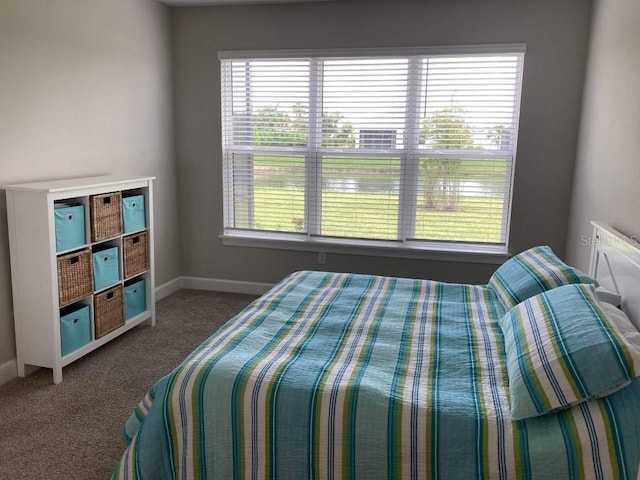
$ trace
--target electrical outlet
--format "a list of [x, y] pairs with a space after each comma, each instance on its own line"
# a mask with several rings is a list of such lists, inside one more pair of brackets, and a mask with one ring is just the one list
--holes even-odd
[[326, 264], [326, 252], [318, 252], [318, 263], [322, 265]]

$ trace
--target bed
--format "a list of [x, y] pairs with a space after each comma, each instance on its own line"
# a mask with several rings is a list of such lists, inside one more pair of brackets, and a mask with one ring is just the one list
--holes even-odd
[[[611, 478], [637, 478], [640, 459], [640, 372], [640, 333], [628, 322], [634, 311], [609, 325], [611, 310], [595, 300], [596, 271], [592, 277], [561, 263], [548, 248], [541, 247], [519, 257], [487, 285], [471, 285], [355, 274], [306, 271], [293, 273], [227, 323], [149, 390], [123, 428], [128, 447], [112, 477], [158, 479], [185, 478], [359, 479], [400, 478], [407, 479], [534, 478], [538, 479]], [[545, 341], [541, 324], [522, 326], [540, 315], [555, 322], [563, 310], [575, 322], [592, 315], [598, 342], [602, 342], [601, 323], [607, 323], [606, 342], [618, 339], [623, 344], [583, 345], [591, 335], [587, 326], [572, 340], [560, 325], [561, 347]], [[617, 248], [593, 255], [592, 270], [600, 268], [608, 285], [618, 262], [640, 280], [640, 267]], [[559, 363], [539, 362], [522, 353], [528, 335], [535, 335], [536, 354], [545, 357], [554, 347], [565, 352]], [[533, 281], [523, 282], [522, 268], [534, 273]], [[612, 231], [604, 227], [596, 230], [599, 237]], [[607, 286], [619, 291], [628, 281]], [[607, 359], [610, 351], [616, 352], [610, 365]], [[582, 371], [576, 360], [589, 363]], [[545, 388], [552, 388], [553, 394], [545, 397]]]

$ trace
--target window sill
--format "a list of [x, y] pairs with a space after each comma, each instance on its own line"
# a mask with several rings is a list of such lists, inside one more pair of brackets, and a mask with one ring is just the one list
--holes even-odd
[[282, 233], [250, 232], [231, 230], [219, 236], [223, 245], [232, 246], [318, 252], [351, 255], [374, 256], [457, 262], [482, 263], [499, 265], [505, 262], [510, 256], [504, 245], [462, 244], [443, 242], [404, 242], [335, 238], [311, 237], [304, 235]]

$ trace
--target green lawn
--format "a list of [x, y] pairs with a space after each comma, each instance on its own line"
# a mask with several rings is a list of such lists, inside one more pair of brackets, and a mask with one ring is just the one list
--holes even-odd
[[[324, 192], [322, 214], [322, 235], [395, 240], [397, 233], [397, 196], [386, 194], [363, 193]], [[435, 211], [418, 208], [416, 214], [416, 239], [482, 242], [499, 242], [501, 238], [501, 228], [503, 199], [494, 197], [461, 197], [457, 211]], [[302, 190], [287, 190], [268, 188], [256, 188], [254, 192], [254, 222], [255, 228], [274, 231], [295, 232], [300, 230], [304, 217], [304, 194]]]
[[[398, 208], [397, 186], [400, 178], [400, 158], [372, 158], [336, 157], [323, 159], [321, 174], [323, 182], [322, 205], [322, 234], [330, 236], [395, 240], [397, 236]], [[300, 156], [283, 156], [255, 155], [253, 159], [254, 175], [253, 198], [254, 229], [289, 232], [304, 231], [304, 211], [305, 159]], [[415, 239], [481, 242], [500, 242], [503, 211], [503, 196], [498, 193], [493, 195], [474, 196], [460, 195], [453, 209], [424, 208], [424, 195], [418, 195], [415, 228]], [[488, 186], [487, 178], [500, 179], [495, 188], [499, 191], [506, 176], [507, 165], [503, 160], [456, 160], [455, 178], [462, 178], [467, 182], [479, 182]], [[421, 163], [419, 183], [422, 188], [428, 169]], [[242, 206], [237, 203], [236, 219], [242, 217]], [[358, 181], [358, 187], [348, 191], [354, 179]], [[338, 182], [339, 188], [328, 188], [332, 182]]]

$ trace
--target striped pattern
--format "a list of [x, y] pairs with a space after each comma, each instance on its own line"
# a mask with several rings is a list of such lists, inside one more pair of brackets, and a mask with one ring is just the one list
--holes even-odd
[[634, 331], [632, 327], [622, 329], [608, 319], [598, 303], [592, 286], [576, 284], [557, 288], [528, 299], [512, 309], [499, 321], [504, 333], [507, 356], [507, 366], [513, 418], [519, 419], [540, 415], [607, 394], [630, 383], [632, 379], [640, 375], [640, 334], [625, 335], [625, 331]]
[[243, 311], [197, 349], [170, 375], [159, 382], [126, 427], [132, 440], [114, 474], [115, 479], [361, 479], [580, 478], [636, 478], [639, 457], [637, 404], [640, 400], [640, 385], [634, 384], [604, 399], [552, 415], [519, 422], [511, 421], [503, 340], [498, 320], [504, 313], [492, 290], [486, 287], [371, 276], [302, 271], [289, 277]]
[[497, 269], [489, 281], [489, 287], [493, 289], [505, 308], [505, 310], [509, 310], [519, 303], [531, 297], [559, 286], [578, 283], [595, 284], [596, 280], [583, 273], [579, 270], [562, 262], [548, 246], [538, 246], [514, 256]]

